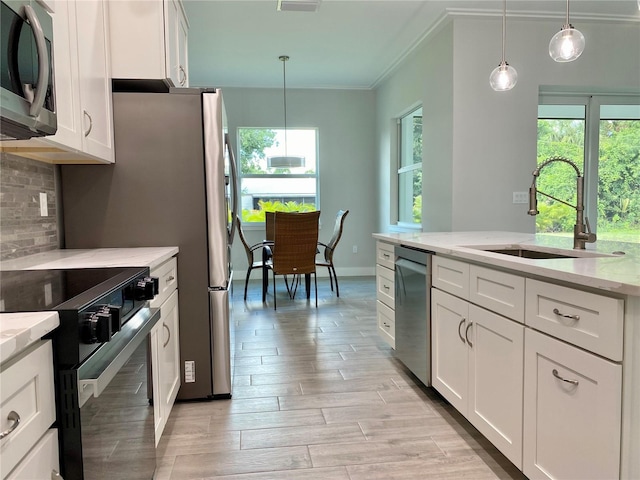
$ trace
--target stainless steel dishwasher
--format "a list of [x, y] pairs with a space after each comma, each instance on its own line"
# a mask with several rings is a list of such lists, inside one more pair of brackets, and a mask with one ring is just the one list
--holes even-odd
[[397, 356], [411, 372], [427, 386], [431, 386], [431, 323], [430, 300], [431, 276], [431, 253], [425, 251], [403, 246], [395, 246], [395, 343]]

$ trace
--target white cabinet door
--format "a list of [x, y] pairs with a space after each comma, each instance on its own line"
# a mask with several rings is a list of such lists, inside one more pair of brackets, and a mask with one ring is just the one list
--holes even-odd
[[467, 412], [468, 366], [468, 349], [465, 337], [465, 331], [468, 324], [468, 302], [434, 288], [432, 290], [432, 386], [460, 412], [466, 416]]
[[107, 13], [105, 2], [101, 0], [82, 0], [75, 2], [77, 27], [78, 57], [82, 119], [83, 151], [89, 154], [108, 161], [113, 161], [113, 136], [111, 90], [110, 57], [109, 53]]
[[469, 347], [469, 397], [467, 419], [521, 470], [522, 464], [523, 369], [524, 356], [524, 326], [506, 318], [474, 305], [469, 305], [469, 318], [472, 323], [468, 333]]
[[178, 299], [178, 291], [176, 290], [162, 306], [161, 313], [161, 329], [159, 333], [160, 349], [159, 361], [160, 363], [160, 398], [164, 411], [165, 423], [168, 419], [180, 386], [179, 351], [179, 322]]
[[187, 68], [187, 38], [188, 26], [182, 3], [178, 0], [165, 0], [165, 10], [167, 13], [165, 22], [166, 48], [166, 72], [167, 76], [172, 82], [174, 86], [181, 87], [188, 87]]
[[39, 147], [37, 159], [54, 163], [110, 163], [114, 162], [111, 87], [111, 78], [108, 49], [106, 7], [103, 0], [59, 1], [53, 16], [55, 41], [54, 46], [54, 64], [56, 80], [56, 102], [58, 129], [55, 135], [29, 140], [27, 144]]
[[531, 479], [565, 479], [598, 480], [619, 478], [620, 453], [622, 366], [530, 329], [526, 329], [525, 338], [524, 433], [523, 472]]
[[178, 291], [174, 290], [167, 300], [161, 305], [161, 320], [155, 325], [150, 334], [153, 388], [154, 422], [156, 447], [160, 439], [176, 398], [180, 385], [180, 377], [179, 362], [180, 358], [179, 339]]

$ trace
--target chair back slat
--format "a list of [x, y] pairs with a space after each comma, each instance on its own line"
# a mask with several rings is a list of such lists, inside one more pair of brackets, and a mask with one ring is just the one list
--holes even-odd
[[300, 213], [276, 212], [274, 216], [274, 236], [273, 269], [275, 274], [301, 274], [316, 273], [315, 258], [317, 250], [318, 230], [320, 211]]

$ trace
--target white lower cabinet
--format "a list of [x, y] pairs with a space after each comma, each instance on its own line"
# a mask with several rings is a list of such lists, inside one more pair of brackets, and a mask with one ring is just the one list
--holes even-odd
[[522, 405], [524, 326], [459, 298], [436, 289], [432, 289], [432, 385], [510, 460], [521, 469], [522, 463]]
[[[58, 454], [57, 431], [49, 429], [55, 420], [55, 401], [52, 344], [51, 340], [38, 342], [0, 366], [0, 430], [6, 434], [0, 441], [0, 478], [53, 478], [53, 471], [58, 469]], [[31, 474], [44, 471], [44, 476]], [[43, 450], [42, 454], [35, 454], [34, 450]]]
[[160, 292], [151, 303], [151, 307], [161, 308], [161, 319], [154, 327], [150, 334], [153, 392], [155, 438], [156, 446], [159, 442], [176, 398], [180, 385], [179, 317], [177, 279], [177, 263], [175, 257], [151, 271], [151, 275], [159, 278]]
[[378, 334], [388, 345], [395, 349], [395, 261], [394, 246], [384, 242], [377, 242], [376, 253], [377, 257], [376, 264], [376, 284], [377, 314]]
[[607, 360], [528, 328], [525, 339], [524, 436], [524, 473], [531, 479], [559, 479], [602, 480], [619, 478], [621, 423], [622, 365]]

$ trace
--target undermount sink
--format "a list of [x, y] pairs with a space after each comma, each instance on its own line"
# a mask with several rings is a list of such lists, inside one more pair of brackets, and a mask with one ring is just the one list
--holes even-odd
[[579, 255], [564, 254], [542, 251], [517, 248], [515, 249], [490, 249], [485, 251], [502, 254], [524, 258], [535, 259], [547, 259], [570, 258], [579, 258]]
[[539, 249], [531, 249], [518, 246], [511, 246], [493, 247], [470, 246], [466, 248], [471, 248], [484, 251], [523, 258], [532, 259], [553, 259], [576, 258], [589, 258], [610, 256], [602, 253], [590, 252], [583, 250], [577, 250], [573, 251], [567, 250], [561, 251], [555, 250], [555, 251]]

